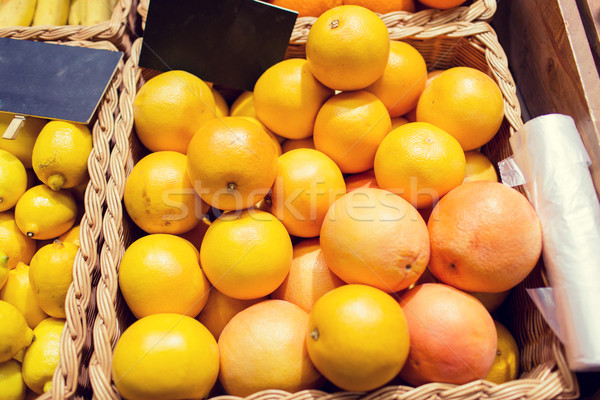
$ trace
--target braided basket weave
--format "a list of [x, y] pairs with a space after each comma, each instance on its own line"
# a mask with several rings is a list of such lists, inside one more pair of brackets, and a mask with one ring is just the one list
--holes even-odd
[[[433, 383], [414, 388], [407, 386], [388, 386], [370, 393], [335, 392], [330, 394], [319, 390], [308, 390], [296, 393], [289, 393], [279, 390], [268, 390], [249, 396], [245, 400], [328, 400], [473, 399], [569, 399], [578, 397], [578, 387], [573, 373], [569, 371], [561, 345], [526, 294], [525, 288], [547, 286], [543, 273], [543, 265], [539, 265], [524, 282], [512, 290], [508, 300], [504, 303], [502, 320], [514, 334], [521, 350], [521, 373], [519, 379], [500, 385], [481, 380], [462, 385]], [[116, 400], [122, 398], [111, 379], [112, 352], [121, 334], [134, 320], [118, 289], [118, 267], [125, 249], [135, 238], [135, 227], [124, 215], [122, 201], [126, 179], [136, 161], [142, 157], [144, 153], [133, 129], [133, 102], [138, 89], [158, 72], [142, 68], [137, 65], [142, 44], [139, 38], [133, 45], [131, 58], [126, 63], [123, 76], [123, 90], [119, 101], [120, 115], [117, 120], [116, 141], [110, 157], [110, 177], [107, 187], [107, 209], [103, 223], [105, 238], [101, 255], [101, 268], [102, 276], [97, 289], [98, 316], [94, 324], [94, 351], [90, 365], [90, 377], [95, 399]], [[418, 49], [424, 57], [430, 69], [445, 69], [456, 66], [471, 66], [487, 73], [498, 83], [503, 95], [505, 107], [505, 117], [499, 132], [482, 150], [493, 162], [497, 162], [511, 154], [508, 138], [523, 125], [513, 79], [508, 69], [506, 57], [492, 28], [485, 22], [456, 22], [427, 27], [406, 26], [404, 20], [384, 15], [392, 40], [404, 40]], [[304, 55], [307, 32], [296, 29], [288, 48], [287, 57], [300, 57]], [[217, 396], [211, 400], [240, 400], [239, 396]]]
[[[53, 376], [52, 389], [38, 398], [44, 400], [63, 400], [69, 398], [86, 398], [85, 394], [79, 396], [88, 384], [86, 366], [91, 356], [91, 326], [95, 318], [95, 286], [100, 277], [99, 264], [99, 256], [102, 240], [101, 229], [106, 191], [107, 173], [110, 151], [110, 143], [113, 138], [116, 125], [115, 121], [119, 95], [118, 90], [122, 82], [123, 61], [122, 60], [89, 126], [92, 132], [93, 148], [88, 160], [88, 168], [90, 179], [85, 191], [83, 216], [80, 222], [79, 249], [76, 255], [73, 268], [73, 281], [68, 291], [65, 302], [66, 322], [60, 342], [60, 362]], [[63, 45], [118, 51], [112, 43], [105, 41], [92, 42], [86, 41], [72, 41]]]
[[46, 41], [109, 41], [121, 50], [128, 51], [131, 46], [131, 41], [125, 31], [130, 22], [129, 20], [135, 11], [137, 0], [119, 0], [112, 13], [111, 19], [91, 26], [75, 25], [49, 26], [51, 25], [26, 27], [19, 26], [0, 28], [0, 37], [9, 38]]

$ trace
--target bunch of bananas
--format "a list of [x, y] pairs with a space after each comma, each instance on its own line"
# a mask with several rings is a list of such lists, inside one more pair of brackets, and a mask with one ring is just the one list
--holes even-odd
[[110, 19], [114, 8], [118, 0], [0, 0], [0, 28], [14, 26], [64, 25], [93, 25]]

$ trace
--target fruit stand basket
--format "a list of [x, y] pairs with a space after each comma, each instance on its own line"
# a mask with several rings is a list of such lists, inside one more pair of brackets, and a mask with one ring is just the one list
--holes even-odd
[[130, 19], [135, 10], [136, 0], [119, 0], [112, 13], [111, 19], [91, 26], [74, 25], [52, 26], [48, 25], [27, 27], [19, 26], [0, 28], [0, 37], [31, 40], [50, 41], [109, 41], [115, 45], [121, 50], [127, 51], [131, 45], [130, 37], [124, 33], [130, 24]]
[[[80, 223], [80, 245], [73, 266], [73, 281], [69, 288], [65, 302], [66, 322], [60, 342], [60, 362], [54, 373], [51, 390], [38, 398], [60, 400], [70, 398], [78, 391], [80, 385], [87, 380], [84, 366], [91, 355], [91, 332], [90, 327], [95, 317], [95, 304], [94, 288], [99, 277], [99, 252], [102, 241], [101, 227], [106, 190], [107, 173], [111, 142], [114, 133], [118, 99], [118, 90], [122, 82], [122, 73], [123, 63], [122, 60], [89, 126], [92, 133], [93, 148], [88, 159], [88, 170], [90, 179], [85, 191], [83, 204], [84, 210]], [[105, 41], [92, 42], [88, 41], [73, 41], [63, 44], [71, 46], [76, 46], [113, 51], [118, 50], [112, 43]]]
[[[533, 399], [578, 398], [578, 387], [574, 375], [568, 368], [562, 346], [527, 295], [525, 288], [547, 286], [541, 263], [521, 284], [514, 288], [502, 309], [502, 319], [514, 335], [521, 350], [521, 372], [519, 379], [499, 385], [481, 380], [458, 386], [450, 384], [430, 383], [415, 388], [398, 384], [384, 387], [370, 393], [339, 392], [329, 393], [318, 390], [309, 390], [293, 393], [277, 390], [267, 390], [248, 397], [254, 400], [297, 399], [347, 399], [378, 400], [405, 399], [506, 399], [529, 398]], [[158, 72], [140, 68], [137, 64], [143, 41], [139, 39], [133, 43], [131, 57], [124, 66], [123, 87], [119, 101], [120, 113], [115, 134], [115, 143], [110, 156], [110, 169], [106, 195], [107, 207], [103, 222], [104, 241], [101, 254], [101, 279], [96, 290], [98, 314], [93, 329], [94, 351], [90, 364], [90, 379], [95, 398], [105, 400], [122, 398], [111, 380], [112, 352], [121, 334], [133, 320], [132, 316], [121, 296], [118, 285], [118, 267], [125, 250], [135, 238], [136, 227], [126, 217], [122, 203], [126, 179], [136, 161], [144, 154], [133, 128], [133, 102], [138, 89]], [[456, 22], [417, 26], [408, 22], [404, 14], [382, 16], [387, 26], [392, 40], [403, 40], [415, 47], [425, 58], [429, 70], [465, 66], [473, 67], [488, 74], [498, 83], [503, 96], [505, 108], [503, 123], [495, 138], [481, 149], [495, 164], [511, 154], [509, 139], [522, 125], [521, 113], [514, 82], [508, 67], [506, 56], [492, 28], [485, 22]], [[308, 29], [299, 29], [297, 24], [287, 51], [287, 58], [304, 56]], [[224, 395], [214, 399], [232, 400], [240, 397]], [[479, 6], [490, 2], [475, 2], [472, 7]], [[144, 0], [140, 4], [142, 17]]]
[[[389, 27], [400, 22], [405, 28], [412, 27], [417, 30], [410, 34], [413, 34], [424, 28], [454, 22], [462, 22], [485, 21], [490, 20], [493, 16], [496, 10], [496, 0], [476, 0], [467, 6], [463, 6], [445, 10], [429, 9], [413, 13], [401, 11], [389, 13], [381, 16], [382, 19]], [[315, 17], [303, 17], [297, 19], [295, 25], [292, 35], [292, 39], [297, 38], [306, 37], [310, 28], [316, 19]], [[142, 26], [144, 29], [150, 0], [140, 0], [137, 9], [137, 11], [142, 20]]]

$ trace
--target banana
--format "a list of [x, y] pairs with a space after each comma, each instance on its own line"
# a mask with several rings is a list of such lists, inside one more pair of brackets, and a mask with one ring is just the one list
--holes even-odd
[[84, 11], [82, 15], [82, 25], [93, 25], [109, 20], [111, 17], [113, 9], [111, 0], [79, 0], [85, 2]]
[[81, 25], [82, 22], [81, 17], [81, 4], [84, 0], [71, 0], [69, 11], [68, 22], [69, 25]]
[[42, 25], [66, 25], [68, 19], [70, 3], [70, 0], [37, 0], [37, 4], [33, 20], [33, 26]]
[[15, 26], [30, 26], [35, 12], [36, 0], [0, 0], [2, 6], [0, 9], [0, 28]]

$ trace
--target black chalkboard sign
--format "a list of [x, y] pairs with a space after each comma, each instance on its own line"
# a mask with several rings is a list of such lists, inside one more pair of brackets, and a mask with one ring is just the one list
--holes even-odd
[[87, 124], [91, 119], [107, 88], [113, 77], [119, 62], [123, 58], [123, 53], [104, 50], [4, 38], [0, 38], [0, 111], [25, 116], [32, 116], [50, 119], [57, 119]]
[[204, 80], [237, 89], [252, 90], [256, 81], [265, 70], [277, 62], [283, 60], [298, 13], [255, 0], [151, 0], [149, 7], [139, 64], [144, 67], [162, 71], [175, 70], [184, 70], [197, 76]]

